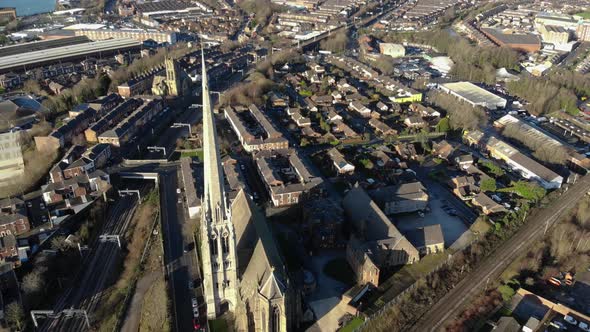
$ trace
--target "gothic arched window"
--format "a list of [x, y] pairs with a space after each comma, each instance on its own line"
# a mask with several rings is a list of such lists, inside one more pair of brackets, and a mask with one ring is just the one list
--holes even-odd
[[269, 322], [271, 323], [270, 332], [280, 332], [280, 312], [279, 307], [275, 305], [275, 306], [272, 307], [272, 310], [270, 316], [271, 321]]
[[210, 237], [210, 251], [211, 255], [217, 255], [218, 253], [217, 237], [215, 233], [212, 233]]

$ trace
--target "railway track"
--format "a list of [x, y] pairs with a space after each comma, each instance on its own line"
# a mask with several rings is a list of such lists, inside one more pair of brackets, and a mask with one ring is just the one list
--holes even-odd
[[[113, 276], [113, 272], [121, 252], [117, 242], [109, 241], [101, 242], [97, 239], [91, 244], [92, 252], [82, 260], [82, 267], [71, 287], [63, 294], [54, 307], [54, 312], [60, 312], [66, 309], [77, 309], [86, 311], [90, 324], [93, 323], [92, 315], [98, 308], [109, 281]], [[139, 202], [136, 195], [128, 195], [120, 198], [110, 210], [107, 220], [103, 227], [101, 234], [123, 236], [128, 228]], [[39, 331], [71, 331], [80, 332], [88, 329], [85, 317], [61, 315], [54, 319], [48, 320], [40, 327]], [[147, 194], [149, 188], [147, 184], [140, 187], [141, 195]]]

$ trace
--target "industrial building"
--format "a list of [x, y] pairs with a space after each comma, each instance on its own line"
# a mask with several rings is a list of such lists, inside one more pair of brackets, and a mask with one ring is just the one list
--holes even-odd
[[94, 41], [113, 39], [133, 39], [142, 42], [149, 40], [153, 40], [161, 44], [175, 44], [177, 41], [177, 36], [176, 32], [152, 30], [136, 29], [79, 29], [81, 30], [75, 30], [75, 36], [84, 36]]
[[529, 53], [536, 52], [541, 50], [541, 41], [539, 36], [531, 34], [521, 33], [506, 33], [500, 30], [492, 28], [482, 28], [481, 32], [491, 40], [499, 46], [504, 46], [520, 51]]
[[439, 85], [440, 90], [453, 95], [461, 100], [466, 102], [474, 106], [480, 106], [492, 110], [499, 108], [505, 108], [506, 106], [507, 100], [492, 93], [469, 82], [456, 82], [452, 83], [448, 83]]
[[12, 71], [26, 71], [44, 65], [78, 59], [82, 59], [89, 56], [105, 56], [133, 50], [137, 50], [141, 48], [141, 43], [132, 39], [125, 38], [123, 39], [117, 39], [98, 41], [59, 47], [36, 51], [23, 53], [0, 57], [0, 73]]
[[485, 134], [481, 131], [475, 130], [476, 131], [466, 132], [464, 138], [467, 143], [481, 148], [489, 152], [491, 157], [504, 161], [513, 171], [517, 172], [523, 177], [527, 179], [537, 181], [544, 189], [553, 189], [560, 188], [563, 181], [563, 177], [554, 172], [525, 155], [515, 148], [493, 135]]

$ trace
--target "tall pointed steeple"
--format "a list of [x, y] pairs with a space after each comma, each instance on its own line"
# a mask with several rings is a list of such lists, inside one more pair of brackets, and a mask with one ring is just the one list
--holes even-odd
[[218, 140], [213, 111], [211, 105], [207, 74], [203, 48], [202, 50], [202, 91], [203, 135], [204, 171], [204, 212], [209, 214], [210, 221], [214, 223], [220, 222], [226, 218], [226, 203], [223, 183], [224, 183], [221, 165], [221, 160], [218, 147]]
[[232, 311], [238, 302], [237, 256], [234, 225], [232, 223], [232, 217], [224, 190], [224, 179], [223, 175], [214, 116], [210, 99], [207, 74], [203, 49], [202, 51], [202, 100], [203, 122], [204, 184], [204, 195], [201, 211], [201, 246], [203, 273], [204, 294], [207, 305], [207, 315], [210, 319], [215, 318], [226, 306]]

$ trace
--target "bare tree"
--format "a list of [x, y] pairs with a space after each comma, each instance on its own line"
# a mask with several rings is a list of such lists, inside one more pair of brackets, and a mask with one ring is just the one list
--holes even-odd
[[5, 317], [6, 321], [18, 331], [21, 331], [24, 326], [25, 319], [24, 312], [20, 304], [16, 302], [12, 302], [6, 306], [5, 311]]
[[34, 270], [23, 277], [22, 287], [23, 291], [27, 294], [33, 294], [41, 291], [44, 285], [44, 280], [42, 274], [39, 270]]

